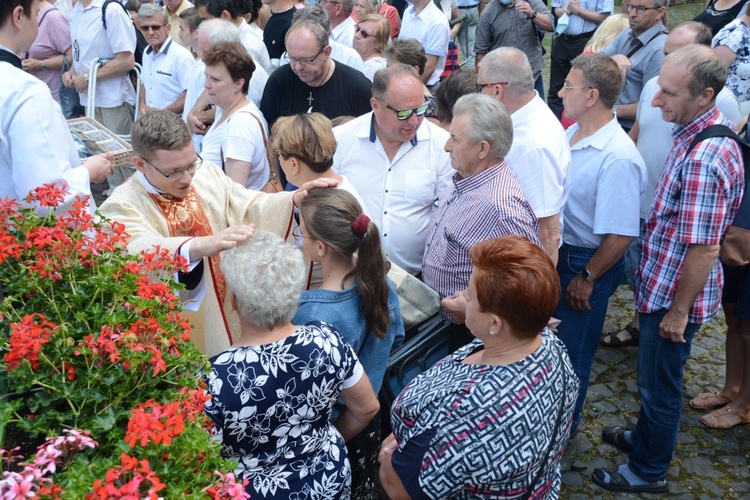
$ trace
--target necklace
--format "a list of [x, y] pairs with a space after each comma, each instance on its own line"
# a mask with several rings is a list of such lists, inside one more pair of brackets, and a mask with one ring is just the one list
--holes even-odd
[[315, 85], [311, 85], [309, 86], [315, 87], [319, 87], [323, 85], [331, 78], [333, 71], [334, 65], [330, 58], [329, 60], [328, 58], [326, 68], [326, 72], [325, 76], [321, 82]]

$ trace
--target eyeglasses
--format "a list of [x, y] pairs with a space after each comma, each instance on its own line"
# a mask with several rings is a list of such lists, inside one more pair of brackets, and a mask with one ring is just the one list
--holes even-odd
[[635, 10], [637, 14], [641, 15], [643, 14], [648, 10], [657, 10], [661, 8], [662, 7], [652, 7], [640, 6], [628, 5], [627, 8], [628, 13], [630, 13]]
[[563, 86], [563, 88], [567, 91], [574, 89], [586, 89], [590, 90], [595, 88], [596, 87], [588, 86], [571, 86], [566, 83]]
[[155, 165], [151, 162], [145, 158], [140, 157], [145, 161], [162, 175], [166, 178], [172, 180], [178, 180], [182, 178], [186, 173], [193, 174], [202, 166], [203, 160], [200, 155], [196, 154], [196, 159], [190, 165], [185, 168], [177, 170], [167, 174], [162, 171]]
[[493, 83], [488, 83], [482, 84], [478, 83], [476, 84], [477, 92], [481, 93], [483, 89], [487, 86], [502, 85], [506, 85], [510, 82], [497, 82]]
[[427, 102], [417, 107], [413, 108], [397, 109], [391, 106], [387, 103], [381, 99], [376, 97], [376, 99], [384, 104], [386, 108], [396, 113], [397, 119], [403, 121], [409, 119], [415, 112], [417, 116], [423, 116], [429, 107], [429, 103]]
[[298, 63], [307, 64], [313, 63], [315, 60], [323, 51], [328, 45], [324, 45], [315, 55], [309, 58], [298, 58], [287, 56], [290, 64]]
[[370, 34], [365, 31], [357, 24], [356, 26], [355, 24], [355, 32], [360, 33], [362, 39], [366, 39], [369, 37], [374, 37], [375, 35]]
[[165, 24], [161, 24], [163, 25], [142, 25], [140, 26], [140, 30], [144, 32], [155, 31], [153, 32], [157, 31], [163, 27], [167, 25]]
[[292, 233], [294, 237], [297, 242], [301, 242], [303, 238], [311, 239], [315, 239], [310, 237], [302, 235], [300, 226], [295, 226], [292, 231]]

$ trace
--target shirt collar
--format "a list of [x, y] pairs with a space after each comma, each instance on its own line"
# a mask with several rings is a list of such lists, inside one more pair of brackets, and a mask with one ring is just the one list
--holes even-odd
[[660, 19], [660, 21], [637, 37], [633, 36], [634, 34], [631, 29], [631, 40], [634, 38], [638, 38], [644, 46], [661, 31], [667, 31], [663, 24]]
[[710, 124], [714, 123], [719, 117], [720, 111], [714, 106], [694, 119], [690, 122], [684, 125], [675, 127], [672, 132], [675, 142], [680, 142], [685, 141], [688, 139], [692, 140], [694, 135], [696, 135]]
[[511, 115], [511, 118], [514, 125], [524, 122], [533, 111], [538, 107], [540, 102], [544, 105], [544, 103], [539, 96], [536, 90], [534, 90], [534, 98]]
[[[592, 135], [581, 140], [573, 146], [572, 145], [571, 150], [579, 150], [590, 146], [599, 150], [603, 150], [617, 130], [621, 128], [621, 127], [614, 115], [612, 120], [602, 127]], [[575, 124], [568, 129], [569, 133], [568, 137], [572, 137], [577, 129], [579, 128], [578, 124]]]
[[7, 62], [22, 71], [22, 66], [21, 59], [11, 50], [4, 46], [0, 45], [0, 61]]
[[[371, 117], [369, 129], [369, 140], [371, 143], [375, 143], [377, 136], [375, 130], [375, 117], [374, 112], [371, 112]], [[418, 129], [414, 137], [409, 141], [412, 146], [413, 147], [417, 146], [418, 142], [420, 138], [420, 132], [423, 128], [424, 123], [425, 119]]]
[[137, 179], [148, 193], [151, 194], [165, 195], [166, 193], [158, 189], [151, 184], [143, 173], [137, 170], [136, 175]]
[[457, 192], [460, 194], [480, 187], [493, 177], [497, 176], [501, 169], [505, 168], [507, 165], [504, 160], [499, 163], [492, 166], [481, 172], [464, 179], [457, 171], [453, 176], [453, 182]]
[[[167, 36], [168, 40], [162, 45], [161, 49], [156, 55], [162, 54], [167, 55], [169, 47], [171, 46], [172, 40], [170, 36], [169, 35]], [[150, 45], [146, 50], [146, 54], [150, 55], [153, 53], [153, 49]]]

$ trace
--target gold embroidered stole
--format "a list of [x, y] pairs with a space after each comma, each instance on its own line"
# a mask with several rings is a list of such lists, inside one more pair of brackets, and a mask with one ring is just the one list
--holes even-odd
[[[199, 197], [196, 192], [195, 187], [191, 185], [188, 195], [183, 200], [167, 194], [158, 194], [148, 193], [155, 203], [167, 222], [170, 236], [175, 237], [197, 237], [213, 235], [213, 231], [209, 220], [203, 208]], [[211, 277], [211, 284], [214, 288], [229, 344], [233, 345], [233, 341], [226, 313], [227, 288], [225, 278], [220, 268], [220, 254], [207, 258]]]

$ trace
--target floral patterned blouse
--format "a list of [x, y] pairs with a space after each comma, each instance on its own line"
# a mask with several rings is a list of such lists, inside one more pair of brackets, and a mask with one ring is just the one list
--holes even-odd
[[351, 475], [346, 446], [341, 435], [328, 421], [333, 406], [342, 389], [353, 386], [362, 377], [363, 369], [351, 347], [343, 341], [333, 326], [320, 322], [310, 322], [297, 328], [293, 335], [270, 344], [231, 348], [211, 359], [212, 368], [207, 381], [212, 399], [206, 405], [206, 412], [216, 424], [216, 436], [222, 443], [222, 455], [237, 461], [236, 476], [249, 479], [248, 491], [254, 499], [268, 498], [297, 500], [349, 497]]
[[737, 98], [739, 102], [750, 101], [750, 28], [742, 20], [738, 19], [731, 22], [721, 29], [717, 35], [713, 38], [712, 46], [716, 47], [721, 45], [725, 46], [731, 50], [736, 54], [736, 59], [730, 66], [728, 70], [728, 76], [726, 85]]

